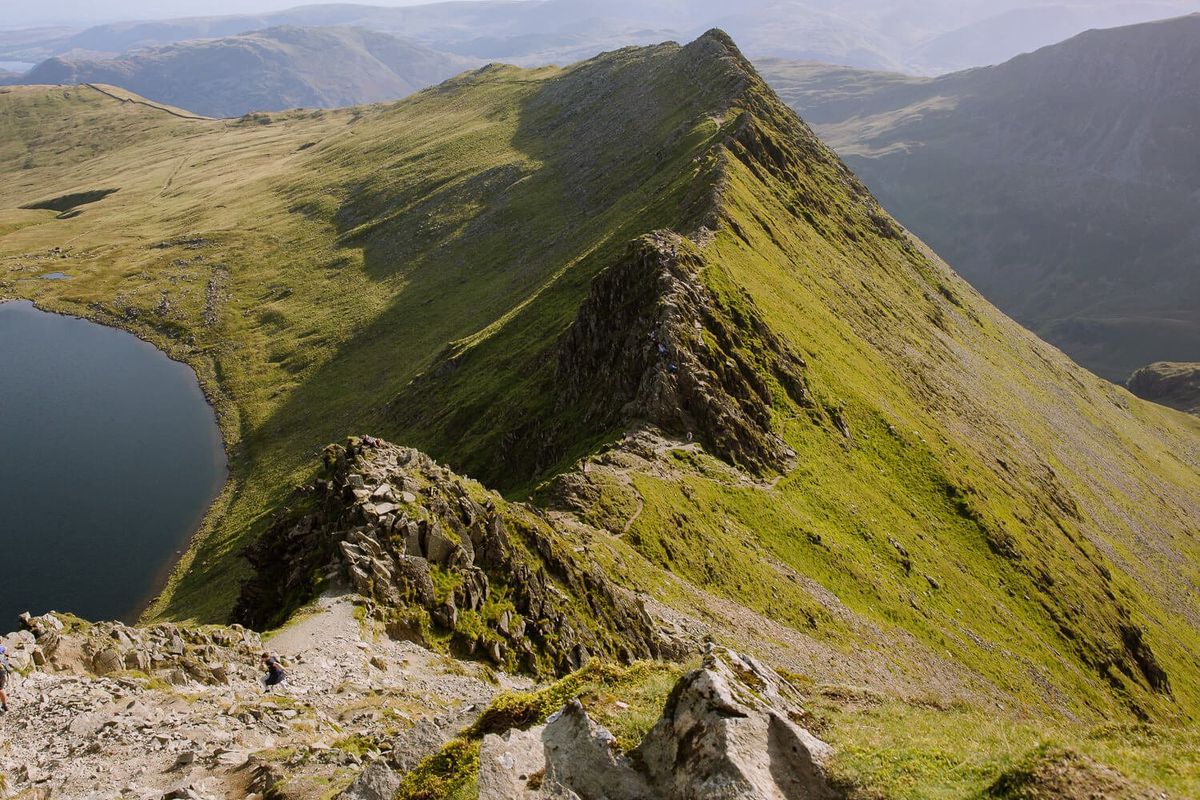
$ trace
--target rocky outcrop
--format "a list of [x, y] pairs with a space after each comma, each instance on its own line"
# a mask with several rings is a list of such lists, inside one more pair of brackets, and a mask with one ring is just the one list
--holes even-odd
[[258, 635], [238, 625], [227, 627], [214, 626], [198, 627], [164, 623], [146, 627], [134, 627], [115, 622], [88, 624], [64, 619], [52, 613], [34, 617], [26, 613], [20, 616], [22, 630], [11, 635], [5, 642], [14, 667], [19, 670], [38, 669], [100, 676], [133, 672], [145, 675], [156, 675], [174, 685], [201, 684], [226, 686], [235, 675], [251, 680], [256, 678], [256, 662], [263, 645]]
[[587, 422], [595, 426], [621, 426], [633, 420], [647, 421], [679, 437], [691, 433], [713, 453], [732, 463], [760, 472], [783, 469], [795, 455], [772, 429], [771, 407], [787, 401], [806, 407], [812, 405], [804, 377], [805, 362], [768, 328], [747, 296], [721, 297], [700, 279], [704, 264], [698, 245], [672, 232], [660, 231], [633, 241], [624, 259], [599, 276], [558, 348], [556, 377], [561, 387], [560, 405], [582, 405]]
[[573, 700], [541, 727], [486, 736], [481, 747], [480, 800], [509, 800], [513, 798], [569, 798], [573, 800], [638, 800], [649, 797], [677, 800], [715, 799], [794, 800], [836, 797], [821, 767], [831, 749], [799, 725], [800, 711], [796, 690], [765, 665], [729, 650], [710, 650], [701, 668], [686, 674], [672, 691], [662, 716], [637, 748], [625, 755], [615, 751], [613, 735], [589, 719], [580, 702]]
[[[375, 626], [356, 621], [354, 600], [343, 595], [321, 598], [265, 644], [283, 659], [289, 675], [282, 686], [265, 693], [257, 667], [262, 642], [250, 631], [185, 624], [141, 628], [110, 623], [89, 624], [65, 614], [26, 618], [24, 630], [0, 637], [15, 658], [6, 686], [9, 709], [0, 716], [0, 775], [4, 775], [0, 796], [28, 798], [125, 798], [132, 800], [331, 797], [342, 789], [358, 800], [393, 798], [401, 775], [475, 720], [498, 693], [528, 688], [530, 684], [476, 664], [458, 662], [412, 643], [378, 636]], [[149, 672], [127, 669], [95, 675], [93, 661], [114, 643], [125, 653], [145, 654], [151, 661]], [[210, 673], [171, 679], [190, 660], [201, 662], [223, 666], [226, 680], [214, 682]], [[46, 652], [51, 641], [57, 644], [41, 666], [30, 663], [36, 647]]]
[[386, 624], [390, 635], [424, 643], [447, 639], [454, 655], [485, 658], [506, 669], [538, 673], [563, 673], [579, 667], [595, 654], [626, 660], [677, 655], [674, 645], [660, 637], [640, 601], [579, 555], [536, 509], [511, 503], [448, 470], [420, 452], [367, 437], [326, 449], [324, 476], [298, 493], [294, 509], [283, 514], [248, 554], [256, 573], [244, 586], [234, 618], [256, 629], [278, 624], [329, 580], [345, 579], [356, 592], [373, 601], [373, 613]]
[[1200, 363], [1181, 363], [1159, 362], [1140, 369], [1133, 373], [1126, 384], [1129, 390], [1139, 397], [1189, 413], [1200, 414]]

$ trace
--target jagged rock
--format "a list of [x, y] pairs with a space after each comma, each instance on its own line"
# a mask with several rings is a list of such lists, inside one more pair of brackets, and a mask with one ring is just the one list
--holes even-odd
[[771, 406], [776, 401], [762, 371], [766, 368], [791, 401], [804, 408], [813, 405], [804, 375], [805, 363], [761, 320], [747, 296], [736, 311], [701, 281], [704, 262], [697, 245], [670, 231], [659, 231], [633, 241], [623, 259], [596, 278], [587, 297], [558, 349], [556, 375], [561, 387], [561, 404], [581, 404], [590, 423], [610, 427], [641, 418], [677, 436], [692, 433], [719, 457], [758, 472], [783, 469], [795, 455], [772, 428]]
[[830, 748], [791, 720], [797, 709], [785, 695], [786, 685], [773, 671], [753, 659], [728, 651], [722, 654], [710, 653], [702, 668], [686, 675], [673, 691], [663, 715], [633, 755], [644, 765], [652, 783], [663, 798], [733, 797], [789, 800], [793, 798], [834, 798], [820, 765], [830, 755]]
[[592, 797], [608, 800], [639, 800], [643, 798], [657, 796], [630, 759], [615, 752], [615, 739], [610, 732], [590, 720], [578, 700], [572, 700], [546, 723], [541, 736], [545, 757], [544, 786], [567, 789], [585, 798]]
[[[619, 587], [589, 560], [578, 557], [537, 509], [509, 504], [495, 494], [476, 500], [485, 490], [458, 477], [419, 452], [368, 437], [325, 449], [325, 475], [304, 489], [308, 514], [283, 514], [248, 554], [256, 575], [245, 584], [233, 618], [251, 627], [271, 627], [316, 592], [316, 576], [343, 574], [353, 590], [374, 602], [375, 613], [391, 635], [425, 642], [432, 627], [450, 632], [453, 650], [487, 659], [504, 669], [562, 673], [578, 668], [594, 654], [623, 659], [678, 656], [673, 640], [662, 638], [639, 597]], [[498, 586], [508, 607], [496, 618], [482, 619], [478, 614]], [[406, 506], [381, 514], [380, 498], [395, 490], [403, 486]]]
[[514, 798], [569, 798], [581, 800], [641, 800], [646, 797], [667, 800], [824, 800], [836, 797], [821, 767], [831, 749], [795, 722], [800, 712], [796, 690], [763, 664], [725, 649], [707, 654], [703, 667], [686, 674], [672, 691], [662, 716], [637, 748], [626, 756], [616, 752], [613, 735], [589, 719], [580, 702], [572, 700], [543, 726], [485, 737], [481, 749], [480, 800], [510, 800]]

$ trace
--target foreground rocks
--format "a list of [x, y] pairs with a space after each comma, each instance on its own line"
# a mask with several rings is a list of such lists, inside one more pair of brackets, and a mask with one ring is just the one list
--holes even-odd
[[[111, 798], [221, 800], [256, 798], [390, 800], [403, 792], [407, 774], [468, 733], [498, 694], [535, 688], [530, 681], [445, 657], [411, 642], [393, 640], [355, 612], [366, 599], [351, 596], [325, 596], [264, 642], [257, 634], [235, 627], [89, 625], [68, 616], [25, 617], [23, 631], [2, 638], [21, 666], [8, 685], [13, 709], [0, 719], [0, 773], [6, 777], [0, 795], [27, 798]], [[712, 648], [700, 668], [683, 676], [670, 694], [660, 719], [631, 753], [619, 753], [612, 736], [573, 698], [541, 725], [482, 736], [478, 781], [480, 798], [564, 798], [626, 800], [657, 798], [832, 798], [822, 767], [829, 749], [802, 728], [798, 692], [758, 660]], [[282, 655], [290, 676], [278, 693], [263, 693], [255, 668], [260, 647]], [[143, 662], [149, 671], [105, 669], [124, 659]], [[44, 663], [34, 665], [34, 652], [44, 653]]]
[[[498, 691], [529, 686], [449, 659], [408, 642], [397, 642], [359, 625], [349, 598], [328, 598], [264, 643], [257, 634], [234, 627], [157, 626], [138, 628], [112, 623], [90, 625], [54, 614], [27, 618], [24, 630], [2, 638], [19, 670], [9, 681], [10, 712], [0, 717], [0, 772], [6, 779], [0, 795], [30, 798], [240, 799], [254, 797], [316, 798], [352, 785], [372, 765], [375, 771], [362, 779], [365, 786], [384, 786], [473, 721]], [[281, 654], [290, 674], [281, 691], [266, 695], [258, 683], [257, 656], [265, 648]], [[117, 660], [142, 661], [149, 669], [105, 671]], [[44, 664], [33, 664], [36, 652], [44, 653]]]
[[422, 453], [366, 436], [326, 450], [323, 476], [298, 492], [292, 505], [248, 554], [256, 573], [244, 587], [234, 617], [252, 628], [276, 625], [325, 585], [344, 580], [373, 603], [372, 613], [394, 637], [424, 643], [448, 634], [453, 655], [483, 659], [507, 670], [539, 674], [565, 674], [597, 655], [625, 661], [681, 656], [679, 645], [658, 633], [641, 600], [609, 579], [595, 563], [571, 546], [535, 508], [511, 503], [439, 465]]
[[581, 704], [573, 700], [542, 726], [485, 737], [481, 748], [480, 800], [507, 800], [511, 798], [571, 798], [612, 800], [730, 798], [795, 800], [836, 797], [821, 768], [831, 749], [799, 725], [800, 711], [796, 690], [763, 664], [732, 651], [709, 651], [702, 667], [685, 675], [672, 691], [662, 716], [637, 748], [626, 756], [615, 751], [613, 735], [589, 719]]
[[48, 614], [36, 617], [24, 613], [20, 619], [23, 629], [10, 637], [9, 651], [14, 667], [23, 671], [31, 667], [101, 676], [126, 671], [144, 674], [161, 673], [162, 678], [175, 686], [196, 682], [211, 685], [228, 685], [233, 675], [247, 680], [255, 677], [255, 660], [263, 648], [259, 635], [238, 625], [200, 627], [163, 624], [142, 628], [111, 622], [92, 624]]

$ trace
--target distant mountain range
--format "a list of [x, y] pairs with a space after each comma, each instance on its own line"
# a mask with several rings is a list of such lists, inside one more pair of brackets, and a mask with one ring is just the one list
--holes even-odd
[[1091, 369], [1122, 382], [1132, 370], [1153, 361], [1200, 361], [1200, 131], [1200, 14], [1167, 21], [1089, 33], [997, 66], [928, 79], [812, 64], [765, 62], [761, 67], [776, 89], [830, 143], [897, 217], [958, 268], [989, 299]]
[[932, 74], [1000, 61], [1091, 28], [1128, 24], [1200, 10], [1200, 0], [1071, 0], [757, 0], [745, 0], [735, 5], [714, 0], [543, 0], [484, 0], [399, 7], [341, 4], [303, 6], [277, 12], [113, 23], [83, 29], [51, 28], [0, 32], [0, 58], [34, 62], [75, 51], [110, 54], [201, 38], [226, 37], [283, 25], [307, 27], [354, 26], [410, 38], [436, 50], [482, 59], [525, 64], [561, 63], [623, 46], [690, 38], [711, 27], [721, 27], [741, 42], [749, 56], [816, 60], [868, 68]]
[[306, 28], [280, 27], [247, 34], [142, 49], [116, 58], [53, 56], [13, 82], [32, 84], [100, 83], [117, 85], [153, 100], [181, 107], [205, 116], [232, 117], [251, 112], [303, 107], [332, 107], [397, 99], [479, 64], [475, 60], [439, 52], [389, 35], [356, 28]]

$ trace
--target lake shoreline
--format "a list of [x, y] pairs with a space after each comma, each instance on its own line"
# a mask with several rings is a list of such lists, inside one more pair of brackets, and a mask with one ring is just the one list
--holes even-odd
[[112, 617], [128, 624], [138, 624], [148, 621], [152, 609], [192, 551], [196, 542], [212, 530], [220, 516], [219, 512], [233, 483], [232, 448], [225, 420], [228, 415], [222, 412], [224, 393], [204, 379], [194, 360], [167, 349], [143, 327], [139, 329], [102, 309], [79, 306], [69, 301], [47, 302], [45, 297], [13, 294], [0, 294], [0, 306], [16, 303], [27, 303], [35, 311], [98, 325], [104, 328], [128, 334], [174, 364], [186, 369], [188, 380], [199, 393], [215, 427], [214, 446], [210, 454], [216, 472], [204, 492], [210, 499], [188, 524], [182, 537], [171, 544], [172, 552], [161, 564], [154, 567], [148, 587], [127, 610]]

